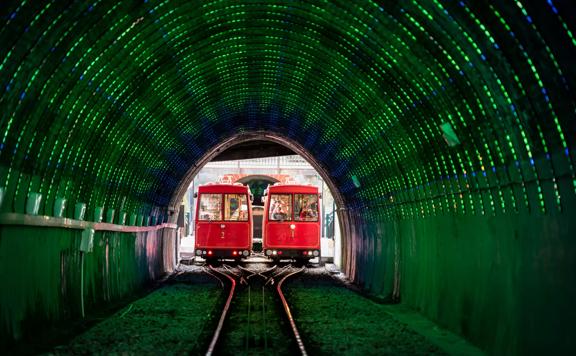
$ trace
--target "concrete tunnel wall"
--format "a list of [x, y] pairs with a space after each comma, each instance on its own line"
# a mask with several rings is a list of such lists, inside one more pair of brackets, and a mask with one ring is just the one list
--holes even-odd
[[[43, 195], [38, 214], [52, 216], [57, 198], [67, 198], [66, 218], [74, 218], [74, 204], [86, 203], [90, 218], [98, 208], [141, 218], [153, 225], [167, 222], [174, 209], [170, 203], [189, 170], [222, 141], [237, 134], [263, 131], [281, 134], [304, 148], [327, 174], [342, 197], [340, 219], [343, 224], [345, 272], [354, 281], [381, 300], [406, 303], [443, 326], [457, 332], [492, 354], [514, 354], [573, 351], [576, 313], [571, 301], [576, 299], [574, 235], [576, 108], [574, 92], [576, 51], [574, 5], [564, 1], [358, 1], [257, 3], [249, 1], [206, 1], [202, 3], [176, 0], [125, 2], [10, 2], [0, 8], [0, 108], [0, 193], [2, 214], [23, 214], [33, 192]], [[45, 233], [35, 234], [25, 227], [10, 230], [41, 242]], [[3, 310], [9, 307], [10, 292], [2, 289]], [[33, 251], [39, 255], [57, 248]], [[57, 236], [46, 244], [60, 244]], [[0, 249], [8, 239], [1, 234]], [[2, 274], [8, 269], [1, 260]]]
[[[162, 228], [145, 232], [131, 233], [100, 231], [95, 232], [92, 250], [81, 255], [80, 250], [82, 230], [50, 227], [13, 225], [0, 226], [0, 273], [2, 284], [0, 295], [0, 349], [9, 347], [16, 342], [32, 342], [43, 337], [43, 333], [56, 329], [63, 323], [82, 319], [82, 298], [84, 302], [84, 310], [87, 315], [93, 315], [95, 309], [101, 309], [118, 300], [132, 295], [154, 280], [171, 271], [176, 262], [175, 257], [176, 230], [172, 228]], [[83, 299], [80, 286], [83, 280]]]

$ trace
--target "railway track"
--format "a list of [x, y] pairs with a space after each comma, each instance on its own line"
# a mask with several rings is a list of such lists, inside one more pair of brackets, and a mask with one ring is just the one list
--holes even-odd
[[257, 264], [247, 268], [240, 266], [234, 268], [226, 265], [219, 268], [209, 267], [207, 272], [219, 280], [226, 289], [228, 294], [210, 343], [206, 355], [268, 355], [272, 353], [279, 355], [291, 355], [297, 353], [307, 355], [306, 350], [295, 323], [286, 298], [282, 291], [282, 284], [292, 276], [303, 271], [304, 267], [298, 268], [288, 265], [281, 268], [276, 266], [270, 267], [263, 264]]

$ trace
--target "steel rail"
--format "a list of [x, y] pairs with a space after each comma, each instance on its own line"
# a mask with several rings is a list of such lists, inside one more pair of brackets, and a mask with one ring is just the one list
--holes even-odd
[[274, 266], [268, 269], [260, 271], [260, 272], [248, 269], [244, 267], [240, 266], [238, 266], [239, 269], [248, 273], [250, 273], [251, 274], [247, 276], [246, 279], [247, 280], [254, 276], [259, 276], [265, 279], [270, 278], [266, 276], [264, 274], [272, 271], [276, 269], [277, 267], [278, 266]]
[[[232, 267], [231, 267], [228, 265], [224, 264], [223, 267], [225, 269], [231, 274], [235, 276], [236, 277], [240, 277], [241, 275], [236, 273], [236, 272], [233, 271]], [[238, 266], [238, 267], [242, 268], [239, 266]]]
[[222, 312], [216, 329], [208, 349], [205, 355], [209, 356], [213, 355], [216, 345], [224, 324], [225, 319], [229, 310], [234, 294], [236, 285], [235, 279], [225, 273], [221, 272], [217, 270], [211, 266], [209, 266], [210, 270], [211, 270], [215, 273], [221, 274], [230, 280], [231, 284], [230, 292], [228, 296], [227, 300]]
[[300, 335], [297, 328], [289, 306], [283, 293], [281, 289], [282, 284], [287, 278], [292, 276], [303, 271], [305, 268], [304, 266], [300, 269], [290, 273], [283, 277], [277, 285], [277, 291], [278, 293], [289, 321], [300, 351], [302, 356], [307, 356], [307, 353]]
[[221, 278], [214, 274], [210, 272], [204, 267], [203, 268], [204, 272], [213, 277], [219, 281], [221, 287], [224, 288], [224, 283]]

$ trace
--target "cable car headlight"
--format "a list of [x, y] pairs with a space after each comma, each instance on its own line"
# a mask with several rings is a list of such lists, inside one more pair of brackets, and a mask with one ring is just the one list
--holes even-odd
[[319, 256], [319, 251], [318, 250], [314, 250], [313, 253], [313, 254], [315, 257]]
[[247, 250], [245, 250], [242, 252], [243, 256], [247, 257], [249, 255], [249, 251]]
[[266, 250], [266, 255], [268, 256], [272, 255], [272, 250]]
[[202, 250], [196, 250], [196, 255], [198, 256], [202, 255]]

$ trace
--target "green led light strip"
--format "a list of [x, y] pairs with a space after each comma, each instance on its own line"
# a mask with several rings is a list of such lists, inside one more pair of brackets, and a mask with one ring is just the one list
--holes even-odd
[[[22, 213], [29, 192], [43, 193], [43, 213], [50, 216], [53, 202], [59, 197], [88, 204], [89, 210], [100, 206], [142, 215], [158, 214], [166, 207], [186, 171], [223, 138], [242, 132], [262, 130], [282, 133], [306, 147], [331, 174], [351, 208], [377, 207], [384, 218], [417, 218], [446, 214], [496, 216], [524, 211], [543, 215], [559, 212], [576, 191], [574, 160], [574, 80], [570, 67], [576, 45], [567, 9], [552, 1], [501, 3], [399, 1], [392, 6], [372, 1], [308, 1], [269, 3], [258, 1], [149, 1], [133, 2], [24, 2], [7, 5], [0, 19], [0, 39], [4, 45], [0, 58], [0, 102], [1, 108], [0, 175], [5, 192], [1, 211]], [[449, 123], [459, 143], [447, 145], [440, 126]], [[360, 189], [351, 180], [357, 176]]]

